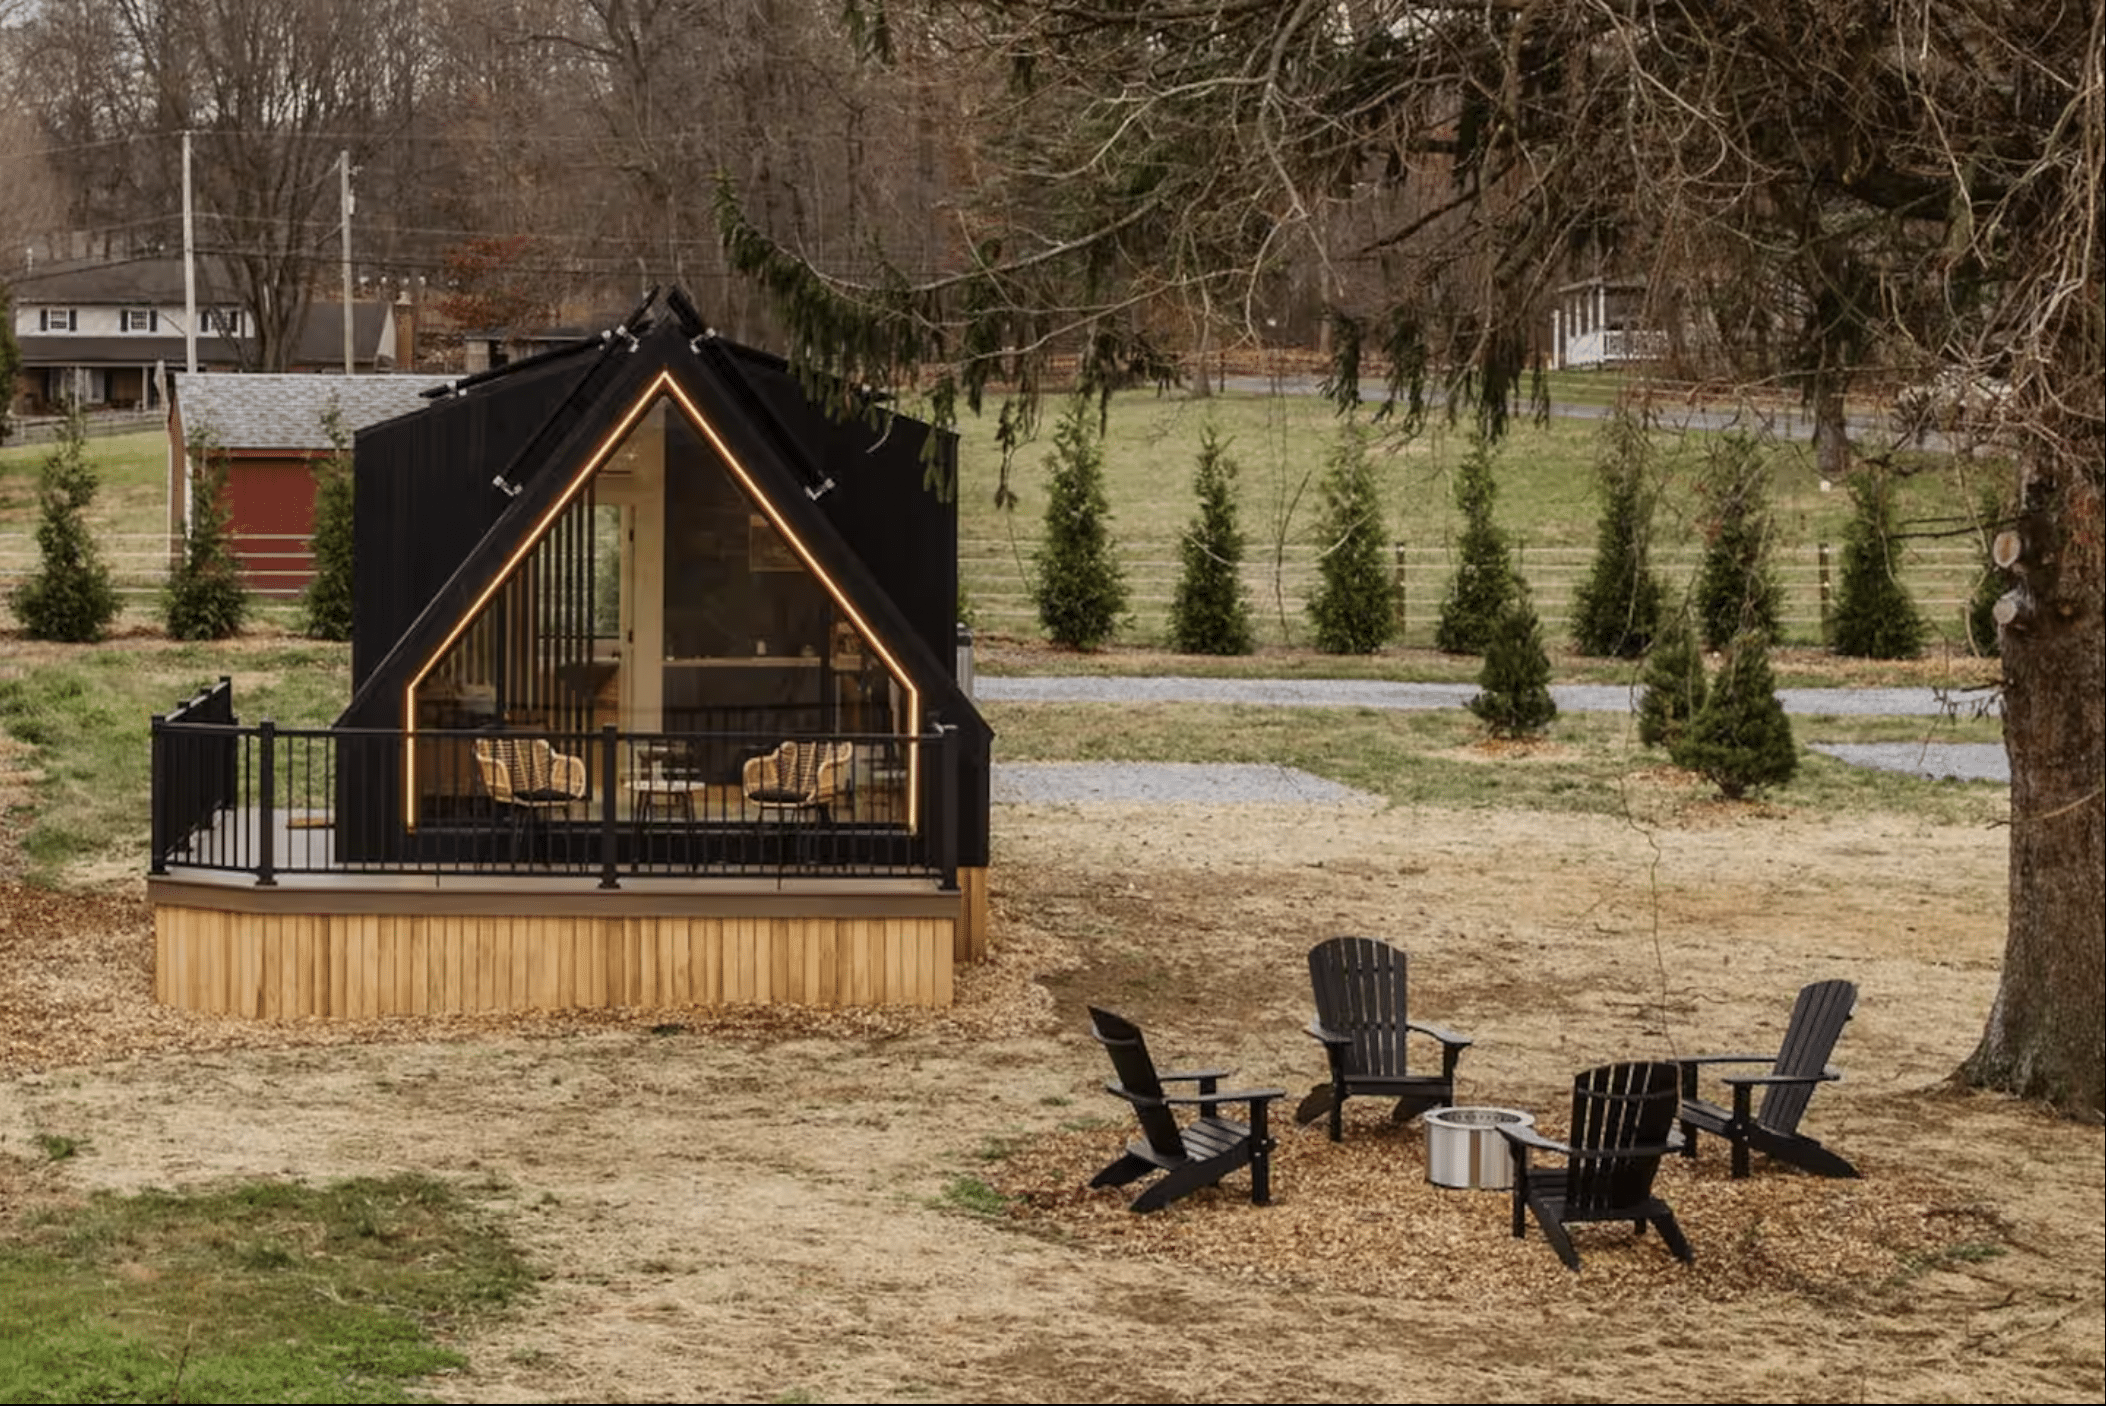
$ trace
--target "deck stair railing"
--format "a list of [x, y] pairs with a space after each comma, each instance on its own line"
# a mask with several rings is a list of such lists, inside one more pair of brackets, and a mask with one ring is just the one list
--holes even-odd
[[193, 834], [212, 827], [237, 801], [239, 793], [239, 760], [238, 721], [233, 708], [231, 678], [225, 676], [152, 721], [152, 776], [151, 841], [155, 873], [162, 872], [163, 857]]

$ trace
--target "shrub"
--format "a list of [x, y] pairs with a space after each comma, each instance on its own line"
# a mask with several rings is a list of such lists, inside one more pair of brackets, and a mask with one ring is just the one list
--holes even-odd
[[1638, 713], [1639, 738], [1644, 746], [1673, 748], [1703, 706], [1707, 692], [1703, 662], [1687, 612], [1670, 613], [1647, 658]]
[[1239, 655], [1251, 653], [1254, 645], [1250, 610], [1239, 575], [1245, 542], [1238, 521], [1234, 490], [1238, 470], [1211, 425], [1203, 429], [1194, 486], [1199, 512], [1180, 543], [1181, 573], [1172, 602], [1170, 635], [1174, 650], [1192, 654]]
[[1036, 557], [1038, 576], [1034, 592], [1042, 624], [1052, 641], [1080, 649], [1094, 649], [1112, 637], [1126, 602], [1123, 574], [1115, 558], [1109, 530], [1110, 514], [1105, 494], [1102, 453], [1087, 400], [1077, 396], [1063, 414], [1055, 430], [1043, 543]]
[[1558, 711], [1549, 691], [1550, 665], [1543, 645], [1539, 621], [1526, 589], [1519, 589], [1499, 616], [1487, 645], [1479, 677], [1480, 692], [1469, 700], [1467, 707], [1496, 735], [1512, 738], [1542, 733]]
[[1751, 791], [1787, 782], [1796, 771], [1797, 755], [1789, 720], [1776, 696], [1766, 637], [1749, 631], [1733, 640], [1710, 694], [1680, 740], [1671, 746], [1670, 757], [1676, 765], [1700, 774], [1717, 786], [1724, 799], [1739, 799]]
[[1893, 513], [1891, 480], [1881, 473], [1868, 472], [1852, 479], [1850, 486], [1855, 512], [1846, 532], [1836, 600], [1831, 625], [1831, 647], [1838, 654], [1850, 657], [1885, 659], [1914, 658], [1921, 653], [1926, 626], [1898, 575], [1899, 551]]
[[1620, 408], [1603, 426], [1603, 448], [1596, 465], [1596, 482], [1602, 505], [1595, 556], [1589, 576], [1578, 587], [1573, 601], [1572, 640], [1583, 654], [1635, 659], [1646, 651], [1657, 628], [1663, 591], [1650, 567], [1649, 548], [1655, 494], [1646, 477], [1651, 448], [1643, 419]]
[[1782, 592], [1769, 559], [1771, 524], [1768, 503], [1768, 470], [1759, 443], [1750, 437], [1733, 433], [1715, 439], [1699, 489], [1703, 504], [1706, 545], [1692, 601], [1705, 648], [1722, 651], [1742, 631], [1757, 631], [1775, 639], [1781, 623]]
[[1379, 489], [1362, 432], [1349, 425], [1340, 432], [1321, 489], [1322, 504], [1319, 522], [1320, 582], [1308, 605], [1320, 651], [1336, 654], [1372, 654], [1395, 634], [1395, 589]]
[[302, 598], [303, 629], [309, 637], [335, 641], [350, 640], [354, 622], [354, 485], [352, 439], [336, 404], [332, 402], [322, 415], [322, 425], [332, 450], [314, 463], [315, 493], [313, 528], [310, 544], [314, 574]]
[[85, 419], [78, 407], [69, 406], [56, 443], [41, 465], [38, 487], [40, 518], [36, 534], [40, 565], [13, 591], [9, 602], [31, 638], [67, 642], [92, 642], [102, 639], [119, 608], [118, 596], [84, 517], [100, 486], [85, 453]]
[[1977, 500], [1976, 521], [1981, 547], [1981, 571], [1967, 604], [1964, 619], [1966, 637], [1973, 654], [1983, 657], [1997, 657], [2000, 653], [2000, 634], [1993, 610], [2007, 588], [2005, 573], [1993, 562], [1993, 543], [2005, 515], [2003, 497], [1998, 488], [1985, 487]]
[[1497, 491], [1492, 450], [1481, 436], [1475, 438], [1457, 473], [1454, 498], [1466, 521], [1459, 544], [1459, 564], [1442, 604], [1436, 634], [1437, 648], [1449, 653], [1482, 655], [1503, 612], [1516, 593], [1518, 582], [1510, 561], [1506, 537], [1492, 519]]
[[165, 621], [168, 634], [178, 640], [214, 640], [237, 634], [248, 612], [249, 601], [232, 548], [230, 514], [225, 501], [227, 466], [225, 453], [208, 431], [193, 432], [187, 445], [191, 502], [182, 559], [171, 576], [165, 599]]

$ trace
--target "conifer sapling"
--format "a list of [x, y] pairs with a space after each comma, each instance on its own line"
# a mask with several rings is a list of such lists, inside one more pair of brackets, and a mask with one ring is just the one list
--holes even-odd
[[1356, 427], [1346, 426], [1340, 433], [1321, 489], [1322, 509], [1319, 523], [1320, 585], [1307, 606], [1316, 630], [1316, 647], [1332, 654], [1364, 654], [1374, 652], [1395, 634], [1395, 591], [1379, 487], [1364, 437]]

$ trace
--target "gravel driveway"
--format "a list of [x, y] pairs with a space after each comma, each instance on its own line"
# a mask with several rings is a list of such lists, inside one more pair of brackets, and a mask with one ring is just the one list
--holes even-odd
[[[981, 676], [975, 682], [975, 697], [993, 702], [1195, 703], [1395, 709], [1460, 708], [1478, 691], [1475, 685], [1352, 680], [1221, 679], [1174, 676], [1140, 677]], [[1285, 768], [1122, 764], [996, 765], [993, 781], [996, 800], [1329, 800], [1357, 794], [1341, 787], [1339, 797], [1314, 794], [1311, 788], [1331, 785], [1305, 773]], [[2001, 744], [1909, 743], [1810, 743], [1809, 748], [1852, 764], [1936, 779], [2009, 783], [2008, 760]], [[1928, 688], [1870, 688], [1866, 689], [1779, 689], [1777, 695], [1789, 715], [1812, 718], [1852, 716], [1939, 717], [1970, 704]], [[1618, 713], [1635, 707], [1638, 689], [1618, 686], [1559, 685], [1550, 690], [1561, 711]]]

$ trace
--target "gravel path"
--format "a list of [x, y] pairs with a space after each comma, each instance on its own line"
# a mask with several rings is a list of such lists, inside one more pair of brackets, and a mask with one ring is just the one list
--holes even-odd
[[[975, 679], [974, 692], [979, 699], [1001, 702], [1161, 702], [1422, 709], [1459, 708], [1479, 691], [1475, 684], [1404, 683], [1372, 680], [1309, 680], [1070, 676], [994, 677], [983, 675]], [[1865, 689], [1779, 689], [1778, 696], [1789, 714], [1814, 716], [1940, 716], [1967, 701], [1950, 702], [1929, 688], [1869, 688]], [[1631, 686], [1557, 685], [1550, 691], [1561, 710], [1577, 712], [1618, 712], [1633, 708], [1638, 690]]]
[[[1198, 703], [1396, 709], [1460, 708], [1478, 691], [1475, 685], [1349, 680], [1218, 679], [1175, 676], [1141, 677], [982, 677], [974, 681], [977, 698], [997, 702]], [[1293, 768], [1183, 764], [1008, 764], [997, 764], [992, 780], [995, 801], [1079, 802], [1208, 800], [1218, 802], [1329, 802], [1361, 795]], [[2008, 760], [2001, 744], [1909, 743], [1809, 743], [1809, 748], [1849, 763], [1933, 779], [2009, 783]], [[1938, 717], [1969, 703], [1927, 688], [1780, 689], [1777, 694], [1788, 714], [1812, 718], [1852, 716]], [[1561, 711], [1618, 713], [1635, 707], [1637, 689], [1617, 686], [1561, 685], [1551, 691]]]
[[1374, 796], [1292, 767], [1274, 764], [1121, 763], [1001, 763], [992, 768], [991, 793], [995, 803], [1151, 803], [1200, 802], [1209, 804], [1290, 803], [1336, 804], [1351, 801], [1378, 802]]

